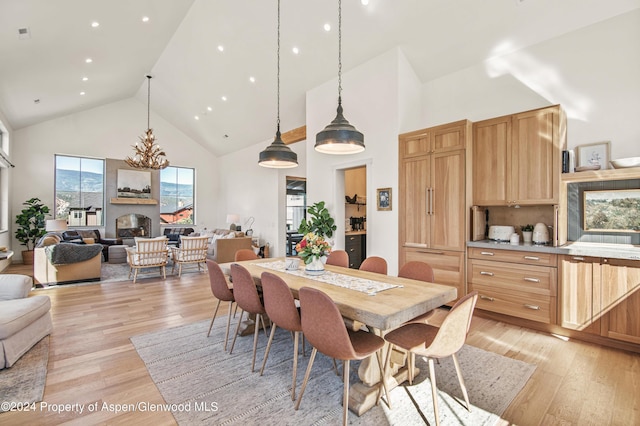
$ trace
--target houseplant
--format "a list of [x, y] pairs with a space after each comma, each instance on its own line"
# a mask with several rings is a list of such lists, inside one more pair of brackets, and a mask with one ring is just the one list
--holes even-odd
[[18, 227], [15, 232], [16, 239], [23, 245], [26, 246], [26, 250], [22, 251], [23, 264], [33, 264], [33, 251], [35, 246], [38, 241], [46, 232], [46, 226], [45, 218], [49, 211], [49, 207], [43, 204], [39, 198], [32, 198], [23, 203], [25, 207], [16, 217], [16, 223]]
[[325, 201], [320, 201], [308, 207], [307, 212], [310, 217], [309, 221], [303, 218], [298, 228], [299, 233], [304, 234], [311, 232], [323, 237], [329, 238], [333, 237], [333, 233], [337, 228], [334, 221], [325, 205]]
[[532, 224], [528, 224], [521, 226], [521, 227], [523, 238], [523, 242], [526, 243], [531, 243], [532, 241], [532, 235], [534, 227]]

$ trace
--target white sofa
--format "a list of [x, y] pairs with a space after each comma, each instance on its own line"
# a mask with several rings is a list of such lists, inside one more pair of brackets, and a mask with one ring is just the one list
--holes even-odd
[[222, 263], [233, 262], [235, 259], [235, 252], [241, 249], [251, 249], [252, 247], [251, 243], [252, 241], [251, 237], [246, 237], [243, 231], [233, 231], [226, 229], [215, 229], [212, 231], [208, 231], [197, 234], [203, 236], [208, 236], [210, 240], [208, 245], [207, 258], [215, 261], [218, 263]]
[[48, 296], [40, 295], [28, 297], [32, 287], [32, 279], [26, 275], [8, 274], [0, 274], [0, 369], [11, 367], [19, 358], [38, 342], [52, 331], [52, 323], [50, 313], [51, 302]]

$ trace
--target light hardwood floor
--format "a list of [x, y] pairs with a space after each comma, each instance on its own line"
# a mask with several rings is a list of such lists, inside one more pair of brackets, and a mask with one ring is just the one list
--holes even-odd
[[[138, 403], [163, 404], [163, 400], [129, 339], [135, 335], [209, 319], [215, 306], [206, 274], [188, 273], [179, 278], [172, 276], [165, 279], [142, 279], [135, 285], [129, 282], [109, 283], [98, 285], [68, 286], [34, 291], [51, 296], [54, 330], [50, 339], [50, 352], [44, 401], [51, 404], [79, 404], [86, 408], [82, 414], [65, 407], [62, 413], [38, 408], [35, 412], [12, 412], [0, 414], [0, 425], [56, 425], [61, 424], [78, 425], [99, 424], [174, 425], [172, 414], [160, 412], [120, 412], [106, 411], [88, 412], [89, 404], [134, 404]], [[572, 340], [568, 340], [475, 316], [467, 343], [477, 347], [537, 365], [535, 373], [504, 414], [505, 424], [532, 425], [639, 425], [640, 418], [640, 355]], [[28, 267], [13, 264], [3, 273], [23, 273], [31, 275]], [[223, 305], [219, 312], [228, 312]], [[445, 312], [438, 312], [440, 319]]]

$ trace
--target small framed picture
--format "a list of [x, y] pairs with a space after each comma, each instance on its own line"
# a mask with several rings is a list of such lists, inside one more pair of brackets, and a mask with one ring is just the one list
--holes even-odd
[[388, 211], [392, 210], [392, 188], [378, 188], [377, 191], [377, 210]]
[[577, 167], [589, 167], [600, 166], [600, 169], [605, 169], [609, 168], [610, 152], [610, 141], [596, 143], [576, 146], [577, 154]]

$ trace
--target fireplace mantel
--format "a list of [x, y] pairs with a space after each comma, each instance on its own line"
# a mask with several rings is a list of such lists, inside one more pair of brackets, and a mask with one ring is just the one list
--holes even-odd
[[111, 204], [120, 204], [141, 205], [157, 205], [158, 203], [157, 199], [129, 198], [111, 198], [110, 200]]

